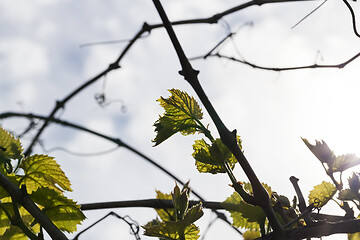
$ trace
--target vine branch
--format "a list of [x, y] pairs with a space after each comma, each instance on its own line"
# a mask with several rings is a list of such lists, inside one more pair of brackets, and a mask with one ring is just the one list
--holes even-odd
[[240, 164], [252, 185], [254, 194], [253, 198], [254, 202], [262, 208], [266, 214], [274, 231], [278, 237], [282, 238], [283, 234], [283, 229], [275, 215], [271, 205], [269, 196], [267, 192], [260, 182], [255, 173], [240, 149], [236, 140], [236, 131], [230, 132], [224, 124], [209, 100], [199, 82], [198, 77], [199, 71], [193, 69], [180, 44], [169, 20], [159, 0], [152, 0], [160, 16], [178, 57], [182, 68], [179, 72], [192, 87], [195, 91], [211, 117], [220, 135], [222, 141], [234, 155]]

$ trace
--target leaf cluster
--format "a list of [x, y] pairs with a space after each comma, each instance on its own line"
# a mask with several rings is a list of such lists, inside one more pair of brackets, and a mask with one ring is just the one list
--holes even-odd
[[[314, 187], [309, 196], [309, 204], [313, 203], [319, 208], [324, 206], [331, 199], [335, 201], [345, 213], [344, 218], [350, 219], [354, 218], [354, 212], [350, 204], [354, 204], [360, 211], [360, 174], [355, 172], [348, 178], [348, 188], [344, 188], [343, 184], [342, 173], [350, 168], [360, 164], [360, 158], [353, 154], [335, 155], [334, 153], [325, 142], [316, 140], [315, 145], [310, 144], [307, 139], [301, 138], [310, 150], [319, 160], [323, 166], [327, 174], [332, 179], [333, 183], [323, 181], [322, 183]], [[354, 234], [349, 234], [349, 239], [356, 240], [360, 239], [360, 235], [358, 233]], [[340, 172], [340, 179], [336, 181], [334, 173]], [[333, 198], [338, 191], [337, 200]]]
[[[173, 135], [179, 132], [183, 135], [186, 135], [198, 133], [204, 134], [207, 140], [204, 139], [196, 140], [192, 147], [194, 151], [192, 155], [194, 157], [197, 170], [202, 173], [210, 173], [214, 174], [219, 173], [227, 173], [226, 166], [227, 164], [232, 170], [237, 162], [237, 160], [233, 155], [221, 141], [219, 138], [215, 139], [201, 121], [203, 117], [202, 110], [196, 100], [185, 92], [175, 89], [168, 90], [171, 94], [171, 97], [165, 98], [161, 97], [158, 101], [165, 111], [165, 113], [154, 123], [156, 135], [154, 141], [155, 147]], [[237, 137], [239, 146], [241, 147], [241, 142], [240, 137]]]
[[[252, 205], [242, 198], [253, 195], [251, 184], [237, 182], [232, 172], [237, 160], [219, 138], [214, 138], [201, 121], [203, 117], [202, 111], [196, 100], [185, 92], [175, 89], [170, 89], [171, 96], [167, 98], [161, 97], [158, 101], [166, 112], [154, 123], [156, 136], [153, 141], [156, 146], [179, 132], [183, 135], [199, 133], [206, 136], [193, 144], [193, 156], [195, 160], [195, 166], [200, 173], [227, 173], [234, 184], [239, 185], [235, 192], [223, 202], [224, 208], [229, 211], [233, 220], [233, 225], [247, 230], [242, 237], [248, 240], [257, 238], [270, 232], [271, 228], [265, 213], [261, 207]], [[354, 203], [360, 210], [360, 178], [359, 173], [354, 173], [348, 180], [350, 187], [344, 190], [342, 180], [335, 181], [334, 173], [339, 173], [342, 177], [342, 172], [360, 163], [360, 159], [353, 154], [335, 155], [324, 141], [316, 141], [315, 145], [310, 144], [307, 139], [302, 138], [303, 142], [319, 160], [333, 183], [324, 181], [313, 188], [308, 197], [309, 208], [315, 208], [319, 209], [326, 205], [330, 200], [334, 200], [334, 196], [338, 191], [339, 206], [344, 209], [348, 218], [353, 218], [354, 213], [348, 202]], [[187, 209], [188, 195], [186, 190], [180, 191], [176, 185], [172, 194], [165, 194], [158, 192], [157, 199], [173, 199], [174, 209], [156, 209], [161, 220], [156, 219], [144, 226], [146, 230], [146, 235], [159, 237], [161, 239], [197, 239], [197, 229], [192, 225], [183, 225], [187, 215]], [[271, 198], [271, 204], [280, 223], [287, 228], [303, 227], [307, 222], [306, 217], [309, 213], [302, 215], [295, 197], [292, 205], [287, 197], [274, 193], [268, 185], [262, 184]], [[237, 136], [238, 145], [241, 149], [241, 139]], [[354, 240], [356, 235], [349, 235]]]
[[[4, 175], [19, 188], [26, 192], [32, 200], [41, 210], [61, 231], [72, 232], [76, 231], [76, 227], [85, 217], [80, 210], [80, 206], [76, 204], [73, 200], [66, 198], [63, 193], [66, 191], [72, 191], [69, 180], [56, 162], [52, 157], [45, 155], [31, 155], [24, 158], [23, 151], [20, 141], [4, 129], [0, 128], [0, 174]], [[40, 226], [34, 217], [27, 212], [25, 208], [11, 198], [11, 194], [7, 192], [4, 188], [0, 186], [0, 239], [28, 239], [24, 231], [24, 225], [31, 233], [36, 234], [40, 232]]]
[[180, 188], [176, 185], [172, 193], [170, 194], [165, 194], [157, 190], [157, 199], [161, 199], [172, 200], [174, 207], [173, 209], [156, 209], [157, 213], [161, 220], [157, 219], [152, 220], [143, 227], [145, 230], [145, 235], [150, 236], [157, 237], [161, 239], [172, 240], [195, 240], [199, 238], [200, 229], [193, 223], [202, 217], [203, 213], [202, 208], [202, 204], [200, 203], [189, 208], [189, 189], [186, 184], [180, 192]]

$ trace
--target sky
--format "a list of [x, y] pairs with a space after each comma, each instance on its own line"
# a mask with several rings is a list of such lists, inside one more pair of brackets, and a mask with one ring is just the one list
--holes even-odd
[[[310, 69], [278, 72], [255, 69], [240, 63], [212, 57], [192, 61], [193, 67], [200, 71], [199, 79], [210, 100], [229, 129], [236, 129], [242, 139], [244, 153], [261, 181], [271, 186], [273, 190], [292, 199], [295, 193], [289, 180], [290, 175], [299, 178], [299, 184], [305, 196], [316, 185], [329, 180], [319, 162], [302, 142], [301, 136], [312, 142], [323, 139], [336, 154], [355, 153], [359, 157], [360, 116], [359, 73], [360, 59], [354, 61], [342, 69]], [[119, 56], [127, 42], [81, 47], [85, 44], [107, 41], [132, 39], [145, 21], [150, 24], [161, 23], [152, 1], [40, 0], [0, 0], [0, 112], [14, 111], [48, 115], [57, 101], [61, 100], [77, 87], [102, 71]], [[153, 159], [184, 181], [190, 180], [191, 187], [210, 201], [223, 201], [233, 193], [227, 175], [198, 174], [191, 156], [193, 141], [202, 137], [176, 135], [156, 148], [151, 141], [155, 136], [153, 124], [163, 111], [156, 101], [160, 96], [169, 97], [168, 89], [176, 88], [195, 96], [194, 91], [178, 73], [180, 65], [164, 29], [156, 29], [136, 42], [120, 63], [121, 67], [102, 78], [72, 99], [56, 116], [121, 140]], [[201, 24], [174, 27], [187, 57], [203, 56], [230, 32], [237, 33], [219, 47], [221, 53], [265, 67], [288, 67], [317, 64], [336, 64], [344, 62], [359, 52], [359, 39], [353, 33], [350, 14], [342, 1], [327, 1], [316, 11], [295, 27], [298, 22], [320, 5], [323, 1], [268, 4], [253, 6], [225, 17], [217, 24]], [[114, 149], [114, 144], [89, 134], [61, 126], [51, 125], [46, 129], [41, 138], [44, 147], [36, 146], [34, 152], [54, 156], [70, 180], [74, 191], [65, 195], [80, 203], [129, 200], [155, 198], [155, 190], [170, 192], [175, 184], [174, 180], [127, 149], [119, 148], [106, 154], [91, 155]], [[163, 5], [171, 21], [212, 16], [246, 1], [222, 0], [193, 1], [187, 0], [163, 0]], [[133, 239], [126, 224], [111, 217], [84, 235], [85, 239]], [[204, 239], [210, 240], [225, 236], [229, 239], [242, 239], [229, 226], [217, 219]], [[121, 216], [129, 215], [142, 226], [156, 216], [154, 209], [112, 209]], [[23, 119], [13, 118], [1, 121], [2, 127], [19, 134], [29, 122]], [[109, 210], [85, 211], [87, 218], [78, 229], [82, 230], [109, 212]], [[215, 216], [207, 210], [205, 215], [199, 222], [201, 233]], [[216, 136], [216, 129], [206, 112], [203, 121]], [[107, 106], [100, 106], [95, 99], [95, 95], [105, 93]], [[247, 181], [245, 174], [237, 165], [234, 172], [239, 181]], [[333, 203], [322, 213], [342, 214]], [[26, 148], [34, 131], [21, 140]], [[91, 154], [87, 156], [74, 155], [58, 148], [77, 153]], [[359, 166], [347, 172], [359, 171]], [[355, 9], [360, 3], [352, 2]], [[345, 235], [337, 238], [346, 239]]]

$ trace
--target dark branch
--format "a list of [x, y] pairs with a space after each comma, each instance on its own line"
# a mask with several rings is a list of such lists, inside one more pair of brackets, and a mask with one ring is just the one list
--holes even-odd
[[266, 67], [254, 64], [245, 60], [238, 59], [234, 57], [227, 56], [223, 54], [218, 53], [210, 54], [205, 54], [207, 55], [191, 58], [191, 60], [203, 59], [211, 57], [214, 57], [221, 58], [240, 63], [244, 64], [256, 69], [266, 70], [279, 72], [284, 71], [299, 70], [304, 69], [308, 69], [329, 68], [336, 68], [341, 69], [348, 65], [348, 64], [352, 62], [360, 56], [360, 52], [355, 55], [349, 59], [344, 62], [337, 64], [315, 64], [302, 66], [292, 67], [285, 67], [281, 68], [273, 67]]
[[[274, 230], [275, 234], [281, 239], [283, 234], [283, 229], [275, 215], [274, 211], [271, 205], [270, 198], [267, 192], [257, 177], [255, 173], [239, 147], [236, 138], [236, 131], [230, 132], [224, 124], [209, 100], [198, 80], [198, 75], [199, 71], [193, 69], [180, 44], [169, 20], [159, 0], [153, 0], [155, 6], [164, 24], [164, 26], [174, 47], [180, 62], [182, 68], [180, 72], [192, 87], [195, 91], [212, 119], [220, 135], [222, 141], [235, 156], [251, 183], [253, 190], [254, 196], [246, 195], [246, 198], [250, 198], [256, 202], [256, 205], [260, 206], [264, 211], [269, 220], [270, 224]], [[237, 186], [237, 182], [233, 182], [233, 186]], [[242, 196], [241, 192], [238, 193]]]
[[347, 0], [343, 0], [343, 1], [349, 10], [352, 18], [352, 23], [354, 34], [358, 37], [360, 37], [360, 35], [358, 31], [357, 32], [356, 21], [356, 17], [354, 12], [350, 4], [349, 4]]

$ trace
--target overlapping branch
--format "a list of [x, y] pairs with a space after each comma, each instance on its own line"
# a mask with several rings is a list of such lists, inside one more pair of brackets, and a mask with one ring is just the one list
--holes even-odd
[[[56, 102], [55, 106], [46, 117], [42, 116], [28, 115], [27, 118], [35, 118], [42, 119], [43, 123], [33, 138], [30, 144], [25, 151], [25, 155], [30, 155], [34, 146], [38, 141], [41, 135], [48, 126], [53, 122], [73, 127], [90, 133], [109, 140], [136, 153], [167, 174], [181, 183], [182, 182], [165, 169], [153, 161], [129, 146], [118, 139], [112, 138], [74, 124], [55, 118], [56, 114], [60, 109], [65, 108], [66, 104], [78, 94], [91, 85], [112, 71], [120, 68], [120, 62], [136, 41], [140, 39], [144, 33], [149, 33], [154, 29], [166, 27], [168, 29], [173, 25], [196, 24], [204, 23], [209, 24], [217, 23], [223, 17], [251, 6], [272, 3], [279, 3], [301, 1], [313, 1], [311, 0], [253, 0], [237, 6], [207, 18], [203, 18], [177, 21], [172, 23], [168, 21], [163, 24], [158, 24], [150, 25], [145, 22], [142, 27], [128, 43], [117, 59], [104, 70], [75, 89], [62, 99]], [[265, 197], [266, 193], [246, 159], [238, 147], [234, 145], [234, 132], [230, 132], [225, 126], [214, 110], [198, 82], [190, 79], [197, 79], [197, 71], [192, 68], [184, 53], [182, 53], [178, 47], [177, 52], [179, 56], [182, 67], [182, 74], [190, 82], [208, 110], [214, 121], [224, 142], [230, 149], [238, 159], [242, 167], [248, 176], [253, 185], [255, 194], [257, 201], [266, 201], [260, 204], [269, 217], [273, 227], [276, 231], [280, 229], [272, 217], [272, 209], [267, 208], [269, 199]], [[8, 191], [16, 201], [23, 205], [48, 232], [55, 239], [66, 239], [66, 237], [61, 235], [56, 227], [45, 221], [41, 220], [43, 216], [39, 215], [35, 204], [27, 203], [26, 196], [22, 194], [20, 189], [15, 189], [3, 179], [4, 176], [0, 175], [0, 185], [10, 191]], [[293, 68], [266, 68], [255, 65], [245, 61], [243, 63], [256, 68], [277, 71], [293, 70], [307, 68], [316, 68], [333, 67], [342, 68], [355, 59], [360, 55], [360, 53], [349, 60], [341, 64], [336, 65], [319, 65], [315, 64], [310, 66], [297, 67]], [[349, 6], [346, 0], [343, 1], [349, 8], [353, 21], [353, 26], [355, 34], [359, 36], [356, 27], [355, 16], [353, 10]], [[206, 57], [213, 56], [224, 58], [235, 61], [242, 61], [218, 54], [210, 54]], [[334, 229], [338, 229], [338, 225], [332, 225], [328, 227]], [[317, 234], [316, 230], [311, 229], [307, 232], [311, 232]], [[303, 234], [300, 230], [297, 234]], [[3, 117], [8, 113], [4, 113]], [[173, 36], [172, 40], [176, 39]]]
[[[83, 131], [96, 136], [107, 140], [111, 142], [116, 144], [117, 146], [126, 148], [151, 164], [179, 183], [184, 186], [185, 182], [183, 181], [175, 175], [155, 161], [148, 157], [144, 154], [129, 145], [118, 138], [111, 137], [100, 133], [96, 131], [86, 128], [77, 124], [66, 121], [53, 117], [51, 118], [39, 115], [33, 114], [29, 114], [14, 112], [6, 112], [1, 114], [0, 115], [0, 119], [4, 119], [12, 117], [21, 117], [26, 118], [31, 120], [36, 119], [47, 121], [50, 123], [54, 123], [58, 124], [78, 130]], [[231, 224], [225, 215], [214, 210], [214, 212], [217, 216], [219, 218], [226, 222], [227, 224], [231, 225]], [[202, 201], [206, 200], [196, 191], [192, 187], [192, 194], [197, 197]], [[233, 227], [236, 232], [241, 233], [237, 228]]]

